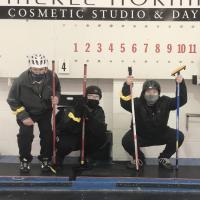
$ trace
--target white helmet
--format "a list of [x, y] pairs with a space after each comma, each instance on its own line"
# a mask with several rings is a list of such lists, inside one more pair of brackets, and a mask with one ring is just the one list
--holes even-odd
[[44, 55], [40, 54], [34, 54], [30, 57], [29, 57], [28, 61], [29, 63], [29, 67], [41, 68], [48, 67], [48, 61]]

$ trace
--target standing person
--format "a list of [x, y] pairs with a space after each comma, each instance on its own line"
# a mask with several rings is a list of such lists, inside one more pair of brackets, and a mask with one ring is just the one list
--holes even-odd
[[104, 161], [109, 159], [109, 153], [111, 146], [111, 142], [107, 140], [108, 136], [107, 131], [107, 125], [105, 122], [105, 115], [103, 110], [101, 106], [99, 106], [99, 102], [102, 97], [102, 93], [100, 88], [92, 85], [86, 88], [86, 100], [70, 108], [61, 109], [56, 118], [57, 122], [57, 166], [62, 168], [63, 161], [66, 155], [67, 155], [73, 151], [76, 151], [81, 149], [82, 118], [83, 114], [85, 118], [85, 155], [86, 159], [91, 161], [98, 160], [102, 160]]
[[17, 122], [19, 126], [19, 133], [17, 136], [18, 145], [19, 149], [20, 169], [21, 172], [30, 172], [30, 164], [32, 160], [31, 149], [34, 136], [33, 132], [34, 124], [37, 123], [39, 128], [40, 134], [40, 143], [41, 149], [38, 158], [41, 162], [41, 167], [42, 171], [49, 171], [50, 167], [50, 163], [52, 158], [52, 127], [51, 123], [52, 109], [52, 104], [57, 104], [59, 100], [60, 92], [61, 89], [58, 77], [56, 75], [56, 95], [53, 99], [52, 94], [52, 72], [48, 68], [48, 61], [44, 55], [38, 54], [34, 54], [28, 59], [29, 65], [29, 69], [23, 72], [19, 77], [15, 79], [11, 88], [8, 96], [7, 101], [11, 108], [15, 113]]
[[[145, 162], [145, 158], [144, 154], [139, 147], [144, 147], [158, 145], [166, 145], [165, 148], [158, 158], [159, 166], [168, 169], [173, 169], [172, 165], [169, 159], [176, 151], [176, 130], [167, 126], [168, 122], [169, 114], [171, 110], [176, 110], [176, 98], [171, 98], [167, 96], [160, 96], [161, 89], [160, 85], [157, 81], [153, 80], [148, 80], [144, 82], [142, 91], [140, 97], [134, 98], [135, 113], [137, 138], [138, 144], [138, 148], [139, 166], [142, 167]], [[122, 95], [120, 99], [121, 105], [126, 111], [132, 112], [131, 108], [130, 87], [134, 82], [133, 76], [128, 76], [122, 88]], [[126, 133], [122, 139], [122, 144], [124, 148], [133, 158], [132, 162], [126, 167], [131, 168], [135, 168], [135, 149], [133, 139], [132, 126], [131, 124], [131, 129]], [[181, 75], [175, 78], [176, 83], [180, 83], [180, 107], [187, 103], [187, 91], [186, 86], [184, 80]], [[182, 145], [184, 138], [183, 132], [179, 132], [179, 147]]]

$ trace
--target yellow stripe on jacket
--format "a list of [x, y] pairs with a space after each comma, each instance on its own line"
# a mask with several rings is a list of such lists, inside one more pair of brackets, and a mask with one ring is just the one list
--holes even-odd
[[77, 117], [76, 118], [72, 112], [71, 111], [68, 115], [69, 118], [76, 122], [80, 123], [81, 119], [82, 118]]
[[16, 115], [24, 111], [25, 109], [23, 106], [21, 107], [17, 109], [15, 110], [17, 111], [12, 112]]
[[121, 94], [120, 98], [125, 101], [127, 101], [131, 100], [131, 95], [125, 96], [124, 96]]

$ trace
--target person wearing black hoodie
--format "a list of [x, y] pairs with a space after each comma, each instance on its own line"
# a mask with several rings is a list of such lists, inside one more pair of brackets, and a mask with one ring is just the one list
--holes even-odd
[[[176, 110], [176, 97], [172, 98], [167, 96], [160, 96], [161, 90], [160, 84], [154, 80], [148, 80], [144, 82], [142, 91], [140, 97], [134, 98], [135, 115], [136, 125], [136, 129], [138, 145], [138, 149], [139, 165], [141, 168], [145, 163], [145, 156], [139, 147], [145, 147], [159, 145], [166, 145], [164, 150], [160, 154], [158, 158], [159, 166], [168, 169], [174, 169], [169, 159], [176, 151], [176, 130], [168, 126], [168, 121], [169, 115], [171, 110]], [[133, 160], [128, 164], [128, 168], [136, 168], [135, 153], [135, 149], [133, 139], [133, 124], [131, 124], [131, 129], [123, 136], [122, 141], [122, 145], [127, 152], [133, 157]], [[130, 91], [130, 87], [133, 83], [133, 76], [128, 76], [127, 79], [122, 88], [122, 95], [120, 99], [121, 106], [127, 111], [132, 112], [131, 103]], [[180, 107], [187, 103], [187, 91], [184, 79], [179, 75], [176, 79], [176, 83], [180, 83]], [[182, 144], [184, 139], [184, 134], [179, 130], [179, 148]]]
[[81, 150], [81, 148], [82, 119], [83, 115], [85, 118], [85, 164], [90, 164], [90, 166], [94, 165], [98, 162], [107, 161], [110, 159], [109, 155], [111, 147], [111, 140], [112, 139], [108, 140], [108, 136], [107, 125], [105, 122], [105, 116], [104, 111], [99, 104], [99, 102], [102, 97], [102, 91], [98, 86], [93, 85], [86, 87], [86, 97], [82, 99], [79, 103], [71, 107], [61, 108], [56, 116], [57, 128], [57, 156], [56, 154], [57, 161], [56, 163], [58, 168], [62, 168], [64, 159], [67, 155], [73, 151]]
[[34, 136], [33, 131], [35, 122], [37, 123], [40, 131], [40, 143], [41, 149], [38, 158], [41, 162], [41, 167], [42, 171], [49, 171], [51, 168], [50, 164], [52, 157], [52, 127], [51, 123], [52, 109], [52, 104], [58, 104], [61, 89], [59, 80], [57, 76], [55, 81], [56, 83], [56, 95], [53, 99], [52, 94], [52, 72], [48, 68], [48, 61], [44, 55], [38, 54], [34, 54], [28, 59], [29, 64], [29, 68], [25, 71], [17, 78], [14, 81], [8, 95], [7, 101], [10, 106], [12, 110], [16, 115], [16, 119], [19, 126], [19, 133], [17, 136], [18, 145], [19, 149], [20, 169], [21, 173], [27, 173], [31, 170], [30, 165], [33, 157], [31, 154], [31, 148]]
[[82, 117], [85, 116], [85, 161], [85, 167], [92, 166], [99, 164], [107, 163], [110, 159], [110, 155], [112, 142], [112, 137], [111, 133], [107, 129], [107, 125], [105, 121], [105, 116], [103, 108], [99, 104], [99, 102], [102, 97], [102, 92], [99, 86], [91, 85], [86, 88], [86, 97], [84, 97], [75, 104], [70, 107], [65, 107], [60, 109], [56, 116], [57, 128], [57, 152], [56, 156], [57, 160], [57, 168], [62, 168], [64, 159], [67, 155], [73, 151], [81, 150], [82, 123]]

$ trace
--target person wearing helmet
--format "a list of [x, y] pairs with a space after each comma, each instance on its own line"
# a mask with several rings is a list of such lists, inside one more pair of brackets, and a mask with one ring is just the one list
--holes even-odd
[[86, 158], [85, 162], [88, 164], [87, 162], [93, 163], [97, 161], [103, 161], [109, 159], [104, 155], [106, 150], [104, 149], [108, 147], [105, 143], [107, 139], [107, 135], [106, 133], [107, 129], [107, 125], [105, 122], [105, 116], [104, 111], [100, 105], [99, 107], [99, 102], [102, 97], [102, 93], [100, 88], [93, 85], [86, 88], [86, 97], [81, 101], [79, 101], [78, 105], [74, 105], [73, 108], [66, 108], [58, 113], [56, 117], [57, 121], [57, 167], [62, 168], [65, 156], [74, 151], [80, 150], [81, 148], [82, 121], [82, 116], [86, 117], [85, 118], [85, 158]]
[[[144, 154], [139, 147], [143, 147], [159, 145], [166, 145], [164, 150], [160, 154], [158, 158], [158, 162], [160, 167], [167, 169], [174, 169], [170, 161], [170, 157], [175, 153], [176, 149], [176, 130], [168, 126], [168, 121], [169, 115], [171, 110], [176, 110], [176, 97], [172, 98], [167, 96], [160, 96], [161, 90], [160, 84], [154, 80], [148, 80], [144, 82], [142, 90], [140, 97], [134, 98], [136, 128], [138, 147], [139, 166], [142, 167], [145, 162], [145, 158]], [[122, 145], [127, 152], [133, 157], [133, 160], [128, 164], [127, 168], [135, 168], [135, 152], [133, 138], [132, 133], [133, 135], [132, 129], [133, 125], [131, 123], [131, 129], [126, 133], [122, 139]], [[120, 99], [121, 106], [126, 110], [132, 112], [131, 104], [130, 91], [130, 87], [133, 83], [133, 76], [128, 76], [123, 86], [122, 91], [122, 95]], [[176, 82], [180, 84], [180, 107], [187, 103], [187, 91], [186, 86], [184, 80], [181, 76], [176, 77]], [[182, 145], [184, 138], [183, 132], [179, 132], [179, 147]]]
[[33, 132], [34, 124], [37, 123], [39, 128], [40, 134], [40, 143], [41, 147], [40, 154], [38, 158], [41, 162], [41, 167], [42, 171], [49, 171], [52, 154], [52, 127], [51, 123], [52, 109], [52, 104], [58, 104], [61, 89], [59, 80], [57, 75], [55, 79], [56, 85], [56, 95], [53, 99], [52, 94], [52, 72], [48, 68], [48, 61], [44, 55], [40, 54], [33, 54], [28, 60], [29, 68], [16, 78], [12, 85], [8, 95], [7, 101], [10, 106], [12, 110], [16, 115], [16, 119], [19, 126], [19, 132], [17, 136], [17, 140], [19, 149], [20, 171], [28, 173], [30, 170], [30, 164], [32, 160], [33, 156], [31, 154], [31, 148], [34, 136]]

